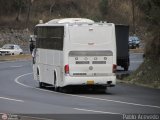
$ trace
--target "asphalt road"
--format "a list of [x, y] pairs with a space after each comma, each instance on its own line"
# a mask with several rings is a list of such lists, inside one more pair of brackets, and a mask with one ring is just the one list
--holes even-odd
[[[74, 94], [58, 93], [53, 91], [51, 88], [43, 89], [38, 88], [38, 82], [33, 80], [32, 70], [32, 66], [31, 61], [19, 61], [15, 62], [6, 62], [0, 63], [0, 120], [3, 113], [11, 113], [10, 117], [16, 117], [14, 115], [18, 115], [21, 119], [26, 120], [38, 119], [41, 120], [43, 119], [66, 120], [112, 120], [129, 119], [130, 116], [136, 118], [141, 117], [137, 115], [155, 115], [156, 119], [160, 119], [160, 90], [142, 87], [132, 85], [128, 85], [123, 83], [117, 83], [116, 87], [111, 88], [110, 87], [106, 93], [101, 93], [89, 91], [83, 92], [85, 91], [79, 91]], [[143, 61], [138, 59], [138, 56], [142, 56], [139, 54], [133, 54], [132, 57], [133, 57], [131, 64], [136, 65]], [[130, 70], [135, 70], [136, 66], [132, 66]], [[137, 62], [135, 58], [136, 55], [137, 55]]]

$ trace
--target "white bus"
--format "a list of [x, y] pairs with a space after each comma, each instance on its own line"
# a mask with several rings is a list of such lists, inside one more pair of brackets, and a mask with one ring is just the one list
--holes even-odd
[[39, 81], [39, 87], [43, 87], [48, 84], [54, 86], [55, 90], [59, 90], [58, 88], [69, 86], [97, 86], [110, 87], [115, 86], [116, 82], [116, 77], [115, 73], [116, 67], [116, 46], [115, 29], [115, 25], [112, 23], [96, 23], [92, 20], [80, 18], [67, 18], [65, 19], [55, 19], [43, 24], [36, 25], [35, 29], [36, 47], [34, 53], [33, 71], [34, 75], [34, 79]]

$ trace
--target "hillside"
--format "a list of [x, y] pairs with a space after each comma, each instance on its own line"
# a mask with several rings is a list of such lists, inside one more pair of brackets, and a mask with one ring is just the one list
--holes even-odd
[[[21, 29], [23, 30], [27, 28], [31, 32], [33, 31], [34, 27], [39, 21], [39, 20], [43, 20], [45, 22], [52, 19], [56, 18], [77, 17], [89, 18], [94, 20], [97, 21], [103, 21], [112, 22], [116, 24], [126, 24], [130, 25], [130, 34], [133, 34], [134, 31], [133, 26], [132, 17], [133, 19], [132, 8], [132, 1], [128, 0], [91, 0], [93, 1], [87, 0], [44, 0], [32, 0], [0, 0], [0, 5], [4, 7], [0, 7], [0, 23], [1, 29], [0, 31], [4, 28], [12, 29], [11, 32], [14, 29]], [[146, 37], [144, 32], [141, 32], [146, 30], [146, 24], [143, 20], [144, 15], [143, 14], [139, 8], [135, 5], [134, 6], [134, 10], [135, 22], [134, 22], [136, 27], [135, 31], [138, 36], [142, 39], [140, 40], [145, 41]], [[0, 40], [1, 44], [4, 44], [1, 42], [6, 41], [3, 43], [11, 42], [1, 35]], [[24, 39], [26, 40], [26, 36]], [[24, 41], [23, 39], [22, 42]]]
[[[131, 27], [131, 31], [132, 29], [132, 2], [129, 0], [92, 0], [92, 2], [89, 0], [80, 0], [82, 1], [76, 0], [45, 0], [45, 3], [44, 0], [30, 0], [32, 1], [30, 4], [29, 0], [0, 0], [0, 5], [4, 7], [0, 7], [0, 26], [5, 26], [17, 28], [27, 28], [25, 27], [33, 28], [33, 25], [37, 24], [40, 19], [47, 21], [51, 19], [57, 18], [74, 17], [84, 17], [92, 19], [96, 21], [107, 21], [122, 24], [129, 24]], [[135, 23], [137, 27], [141, 24], [145, 22], [143, 21], [142, 20], [143, 14], [135, 4], [134, 10], [135, 12], [135, 19], [136, 17]], [[28, 13], [30, 13], [29, 18], [28, 17]], [[135, 29], [138, 31], [140, 28]]]

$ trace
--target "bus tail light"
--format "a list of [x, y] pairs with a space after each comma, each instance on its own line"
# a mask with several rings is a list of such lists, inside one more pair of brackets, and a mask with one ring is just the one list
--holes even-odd
[[64, 70], [65, 70], [65, 74], [69, 74], [69, 65], [65, 65]]
[[112, 68], [112, 72], [115, 73], [117, 68], [117, 65], [113, 64]]

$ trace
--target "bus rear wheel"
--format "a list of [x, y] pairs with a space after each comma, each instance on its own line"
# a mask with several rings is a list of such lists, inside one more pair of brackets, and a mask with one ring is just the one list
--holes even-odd
[[59, 90], [60, 92], [59, 87], [55, 86], [54, 89], [56, 92], [59, 92]]
[[56, 72], [54, 72], [54, 91], [59, 92], [60, 90], [60, 89], [57, 85], [57, 81]]
[[45, 84], [43, 82], [39, 82], [39, 88], [45, 88]]

